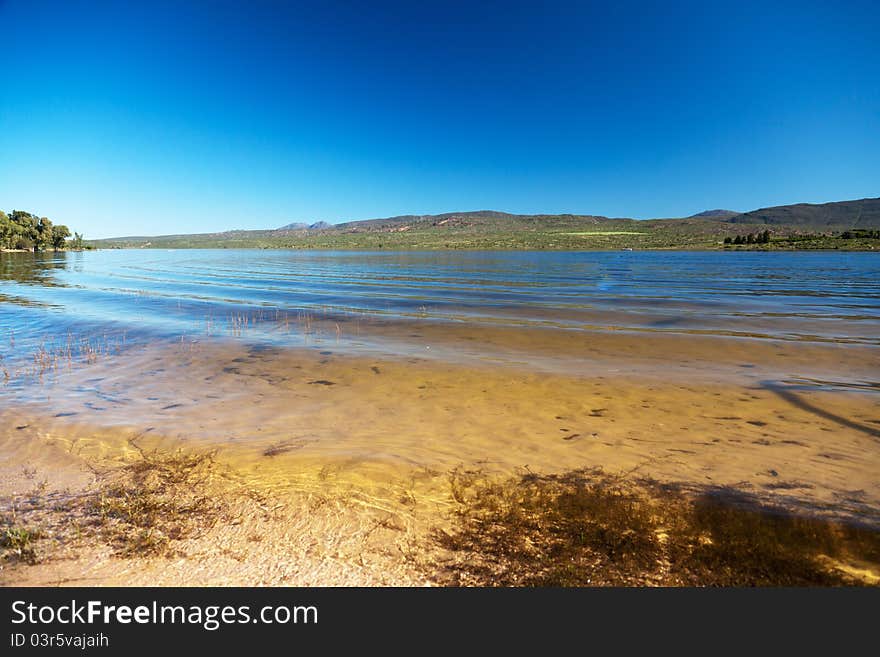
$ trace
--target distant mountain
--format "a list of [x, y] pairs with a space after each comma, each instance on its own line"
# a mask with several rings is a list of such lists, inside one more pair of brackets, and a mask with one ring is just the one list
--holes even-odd
[[409, 215], [345, 222], [332, 225], [322, 221], [309, 224], [303, 222], [291, 223], [277, 229], [217, 232], [194, 235], [175, 235], [117, 238], [93, 241], [93, 245], [106, 247], [169, 248], [211, 247], [216, 248], [420, 248], [608, 248], [623, 241], [641, 248], [719, 247], [725, 238], [760, 232], [770, 225], [775, 237], [802, 236], [806, 233], [839, 233], [852, 229], [880, 229], [880, 198], [820, 204], [799, 204], [767, 208], [741, 213], [721, 209], [707, 210], [690, 217], [642, 220], [578, 214], [547, 214], [523, 215], [486, 210], [426, 215]]
[[734, 224], [761, 224], [816, 229], [853, 228], [880, 228], [880, 198], [867, 198], [865, 199], [815, 204], [797, 204], [764, 208], [740, 214], [726, 220]]
[[488, 210], [456, 212], [434, 215], [405, 215], [385, 218], [355, 221], [337, 224], [332, 228], [346, 232], [391, 232], [440, 228], [446, 230], [456, 229], [495, 230], [524, 230], [548, 227], [567, 227], [576, 228], [610, 222], [631, 222], [636, 220], [627, 218], [613, 219], [603, 216], [563, 214], [559, 215], [520, 215]]
[[313, 230], [323, 230], [332, 227], [332, 225], [323, 221], [319, 221], [311, 224], [300, 222], [291, 223], [274, 230], [281, 231]]
[[727, 219], [742, 214], [739, 212], [722, 209], [714, 209], [712, 210], [707, 210], [690, 216], [689, 218], [706, 218]]

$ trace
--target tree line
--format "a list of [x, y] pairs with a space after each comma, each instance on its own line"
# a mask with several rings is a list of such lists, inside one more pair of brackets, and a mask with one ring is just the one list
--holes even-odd
[[71, 236], [71, 230], [64, 224], [55, 224], [46, 217], [42, 217], [20, 210], [13, 210], [8, 214], [0, 210], [0, 249], [32, 250], [36, 251], [45, 250], [51, 248], [57, 250], [67, 247], [78, 249], [83, 248], [83, 239], [81, 233], [73, 233], [73, 239], [68, 240]]
[[750, 233], [745, 236], [738, 235], [732, 238], [728, 237], [724, 238], [724, 244], [742, 245], [745, 244], [766, 244], [770, 242], [771, 231], [766, 230], [755, 234], [757, 233]]
[[880, 230], [862, 229], [854, 229], [845, 231], [841, 235], [841, 239], [856, 239], [861, 238], [880, 239]]

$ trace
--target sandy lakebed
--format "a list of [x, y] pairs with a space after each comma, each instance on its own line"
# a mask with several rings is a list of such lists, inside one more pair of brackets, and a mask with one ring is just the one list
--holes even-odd
[[[17, 525], [35, 530], [33, 565], [23, 559], [6, 562], [0, 580], [7, 584], [205, 584], [393, 585], [433, 583], [449, 557], [437, 542], [434, 533], [455, 524], [459, 508], [452, 486], [455, 472], [479, 473], [488, 480], [600, 468], [604, 474], [717, 491], [733, 490], [753, 496], [756, 502], [805, 515], [880, 527], [880, 419], [873, 392], [825, 390], [799, 382], [773, 385], [756, 380], [752, 366], [739, 384], [718, 385], [700, 377], [700, 369], [671, 376], [609, 372], [579, 377], [501, 366], [462, 366], [418, 358], [395, 360], [335, 355], [331, 349], [284, 349], [192, 343], [159, 348], [140, 348], [57, 374], [45, 400], [3, 411], [0, 477], [5, 513], [15, 513]], [[138, 464], [153, 458], [162, 476], [162, 461], [210, 454], [210, 466], [181, 492], [169, 493], [176, 481], [132, 482]], [[139, 494], [156, 497], [155, 518], [130, 519]], [[846, 566], [877, 582], [877, 565], [856, 561]], [[164, 500], [178, 494], [223, 503], [202, 508], [196, 500]], [[167, 512], [180, 514], [183, 527], [164, 527]], [[851, 368], [864, 362], [855, 349], [832, 358], [852, 357]], [[103, 510], [98, 500], [109, 493], [121, 498]], [[652, 354], [675, 346], [654, 338]], [[623, 371], [634, 365], [620, 356], [616, 361]], [[135, 361], [128, 363], [121, 376], [114, 360]], [[821, 348], [812, 367], [821, 370]], [[733, 347], [727, 358], [743, 360]]]
[[[632, 309], [531, 305], [512, 322], [508, 308], [493, 306], [475, 322], [458, 308], [442, 318], [430, 305], [413, 304], [413, 312], [342, 312], [326, 305], [309, 313], [257, 309], [204, 312], [127, 288], [117, 296], [140, 312], [126, 327], [63, 329], [50, 302], [97, 285], [49, 286], [42, 270], [35, 280], [18, 278], [6, 294], [19, 296], [6, 325], [0, 429], [0, 499], [3, 517], [2, 585], [673, 585], [874, 584], [880, 580], [880, 421], [875, 313], [805, 317], [793, 312], [744, 313], [738, 299], [727, 319], [683, 300], [664, 316], [657, 301], [634, 323]], [[175, 337], [137, 335], [161, 310], [174, 322]], [[62, 264], [60, 279], [82, 277], [73, 259]], [[20, 302], [36, 286], [32, 303]]]

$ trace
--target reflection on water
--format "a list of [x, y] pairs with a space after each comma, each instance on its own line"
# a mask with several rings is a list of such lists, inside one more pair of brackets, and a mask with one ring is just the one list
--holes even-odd
[[[274, 320], [306, 312], [318, 316], [466, 322], [582, 330], [645, 330], [752, 336], [780, 339], [827, 340], [872, 344], [880, 343], [880, 259], [871, 253], [561, 252], [337, 252], [232, 250], [172, 251], [129, 250], [76, 253], [0, 254], [0, 295], [33, 307], [27, 310], [2, 305], [2, 327], [35, 325], [42, 330], [67, 329], [73, 323], [139, 329], [166, 337], [191, 333], [209, 323], [228, 328], [233, 316]], [[285, 342], [289, 336], [273, 334], [267, 322], [266, 331], [253, 331], [250, 337]]]
[[[0, 290], [12, 290], [18, 286], [54, 287], [59, 285], [54, 273], [68, 265], [68, 253], [44, 253], [10, 254], [0, 254]], [[4, 305], [13, 304], [36, 307], [46, 307], [50, 305], [27, 296], [11, 293], [0, 293], [0, 304]]]
[[62, 269], [72, 266], [75, 259], [83, 256], [82, 252], [70, 253], [39, 252], [41, 253], [12, 253], [0, 254], [0, 281], [25, 285], [48, 286], [55, 286], [60, 284], [55, 275]]

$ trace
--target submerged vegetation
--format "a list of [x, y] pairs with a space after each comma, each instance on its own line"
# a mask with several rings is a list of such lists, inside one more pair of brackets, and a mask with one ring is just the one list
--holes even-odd
[[86, 517], [112, 547], [118, 556], [131, 556], [160, 555], [168, 553], [174, 542], [190, 537], [211, 527], [219, 520], [224, 508], [220, 498], [210, 494], [210, 484], [218, 476], [217, 467], [212, 455], [208, 453], [187, 453], [179, 450], [168, 454], [138, 449], [140, 458], [107, 478], [102, 486], [82, 506]]
[[0, 534], [0, 547], [4, 552], [7, 559], [14, 558], [32, 565], [38, 563], [38, 558], [35, 546], [36, 541], [42, 537], [39, 530], [29, 528], [16, 524], [14, 518], [5, 522]]
[[[880, 531], [877, 526], [816, 515], [808, 515], [768, 504], [742, 492], [727, 488], [695, 488], [607, 475], [600, 470], [578, 470], [554, 475], [525, 474], [505, 480], [491, 479], [479, 471], [458, 469], [450, 473], [453, 519], [410, 546], [406, 559], [433, 582], [449, 586], [824, 586], [877, 584], [880, 565]], [[0, 560], [8, 564], [34, 565], [98, 550], [115, 558], [186, 557], [191, 543], [219, 526], [238, 525], [249, 512], [279, 507], [255, 491], [234, 484], [234, 478], [208, 452], [144, 450], [133, 440], [136, 457], [123, 466], [94, 470], [98, 483], [81, 493], [44, 493], [45, 481], [30, 494], [4, 504], [0, 518]], [[249, 540], [262, 540], [262, 534], [250, 534]]]
[[11, 329], [8, 333], [9, 354], [5, 356], [0, 352], [0, 385], [6, 385], [22, 379], [32, 378], [42, 382], [47, 375], [53, 375], [65, 369], [70, 370], [75, 366], [93, 364], [112, 355], [119, 355], [125, 346], [126, 338], [125, 331], [118, 335], [85, 336], [75, 337], [69, 331], [63, 340], [41, 341], [32, 351], [16, 346], [16, 332]]
[[502, 482], [492, 481], [476, 471], [457, 471], [451, 476], [452, 494], [458, 504], [453, 528], [435, 531], [435, 543], [452, 556], [439, 566], [439, 581], [451, 585], [510, 586], [633, 586], [637, 585], [710, 586], [778, 586], [853, 585], [867, 582], [850, 574], [846, 564], [868, 564], [875, 569], [880, 565], [880, 530], [812, 516], [800, 515], [769, 505], [736, 490], [724, 488], [689, 490], [648, 480], [635, 481], [610, 476], [598, 470], [579, 470], [557, 475], [526, 474]]
[[19, 250], [38, 251], [50, 249], [59, 250], [66, 248], [82, 249], [86, 247], [82, 234], [74, 233], [72, 241], [67, 239], [71, 237], [71, 231], [66, 225], [56, 224], [46, 217], [41, 217], [21, 210], [14, 210], [7, 214], [0, 210], [0, 249], [7, 250]]
[[126, 558], [174, 555], [181, 541], [201, 535], [230, 513], [230, 499], [219, 493], [214, 485], [223, 475], [212, 454], [181, 451], [164, 452], [141, 449], [132, 439], [138, 458], [120, 467], [94, 470], [98, 480], [96, 487], [79, 494], [44, 494], [41, 489], [5, 504], [0, 519], [0, 561], [33, 565], [51, 558], [55, 555], [91, 545], [107, 545], [115, 556]]

